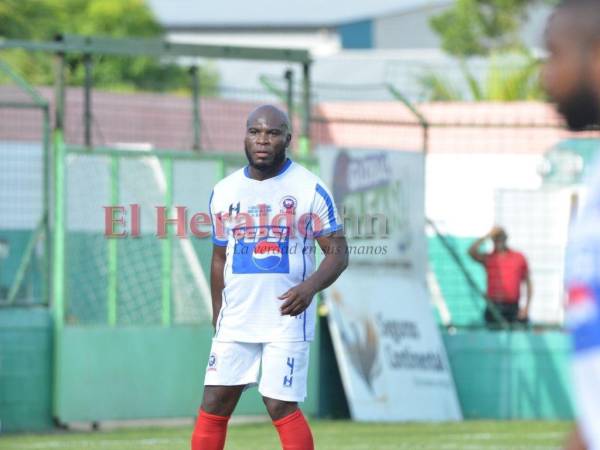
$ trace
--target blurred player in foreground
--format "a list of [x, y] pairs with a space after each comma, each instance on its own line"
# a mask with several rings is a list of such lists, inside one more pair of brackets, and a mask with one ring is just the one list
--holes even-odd
[[[312, 301], [315, 294], [332, 284], [348, 265], [348, 251], [340, 220], [331, 195], [320, 179], [306, 169], [286, 157], [286, 152], [291, 140], [290, 124], [286, 114], [273, 106], [263, 105], [248, 116], [244, 145], [249, 165], [217, 183], [210, 198], [210, 212], [213, 222], [213, 251], [211, 269], [211, 288], [215, 333], [206, 371], [204, 396], [192, 438], [192, 450], [220, 450], [224, 448], [228, 421], [244, 389], [256, 383], [285, 450], [312, 450], [314, 446], [311, 431], [297, 403], [305, 400], [309, 357], [309, 343], [313, 339], [316, 306]], [[326, 255], [315, 271], [315, 240]]]
[[[600, 450], [600, 166], [596, 165], [592, 170], [586, 185], [588, 191], [587, 200], [571, 229], [566, 261], [565, 280], [569, 295], [567, 314], [567, 323], [573, 338], [572, 373], [575, 400], [578, 411], [578, 429], [567, 444], [569, 450], [581, 449]], [[546, 38], [549, 57], [543, 72], [544, 85], [571, 129], [581, 130], [587, 127], [600, 124], [600, 0], [571, 0], [561, 2], [549, 20], [546, 32]]]
[[[487, 283], [487, 289], [486, 296], [494, 305], [502, 317], [509, 323], [520, 322], [525, 324], [528, 320], [529, 311], [533, 290], [526, 258], [523, 254], [508, 247], [508, 235], [504, 229], [496, 226], [486, 235], [473, 242], [468, 251], [471, 258], [483, 265], [486, 271]], [[484, 318], [487, 325], [497, 325], [497, 321], [489, 307], [485, 309]], [[481, 253], [480, 248], [487, 239], [492, 240], [494, 247], [492, 253]], [[521, 286], [523, 282], [526, 286], [527, 296], [525, 305], [520, 307]]]

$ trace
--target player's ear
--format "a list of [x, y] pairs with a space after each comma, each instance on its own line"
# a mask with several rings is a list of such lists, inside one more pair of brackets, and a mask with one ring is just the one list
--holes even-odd
[[291, 142], [292, 138], [292, 137], [291, 133], [288, 132], [286, 136], [286, 148], [288, 148]]

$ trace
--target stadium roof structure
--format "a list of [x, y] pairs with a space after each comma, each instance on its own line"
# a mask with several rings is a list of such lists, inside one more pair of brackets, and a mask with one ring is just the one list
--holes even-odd
[[54, 41], [46, 42], [0, 39], [0, 48], [21, 48], [26, 50], [68, 53], [92, 54], [135, 55], [174, 57], [182, 56], [230, 59], [242, 59], [296, 62], [306, 64], [311, 62], [310, 55], [307, 50], [297, 49], [215, 45], [209, 45], [174, 43], [159, 38], [143, 39], [136, 38], [120, 39], [105, 37], [89, 36], [65, 35]]
[[209, 8], [203, 3], [192, 0], [148, 0], [150, 5], [160, 23], [167, 28], [258, 28], [307, 27], [307, 28], [330, 27], [346, 23], [373, 18], [388, 14], [400, 14], [435, 6], [450, 4], [449, 0], [346, 0], [342, 3], [334, 1], [326, 2], [319, 0], [294, 0], [286, 2], [275, 2], [268, 0], [257, 0], [250, 2], [243, 0], [227, 0], [211, 3]]

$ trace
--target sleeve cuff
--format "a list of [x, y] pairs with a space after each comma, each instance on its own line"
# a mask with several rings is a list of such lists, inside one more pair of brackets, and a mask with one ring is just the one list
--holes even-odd
[[220, 240], [213, 236], [212, 239], [213, 243], [218, 246], [225, 247], [223, 246], [227, 246], [227, 240]]
[[314, 233], [313, 232], [313, 237], [316, 238], [325, 235], [331, 234], [337, 231], [342, 230], [343, 230], [343, 225], [339, 224], [337, 224], [334, 226], [326, 229], [320, 230]]

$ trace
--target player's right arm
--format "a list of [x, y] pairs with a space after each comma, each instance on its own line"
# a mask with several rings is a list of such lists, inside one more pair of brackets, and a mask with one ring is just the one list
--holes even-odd
[[565, 450], [587, 450], [587, 447], [581, 434], [579, 427], [576, 427], [574, 431], [568, 436], [567, 442], [565, 446]]
[[474, 260], [484, 265], [486, 256], [482, 251], [481, 253], [481, 247], [486, 240], [492, 237], [495, 232], [496, 228], [495, 226], [490, 232], [473, 242], [469, 248], [468, 251], [469, 256]]
[[221, 309], [222, 303], [222, 294], [224, 287], [224, 270], [226, 258], [226, 247], [214, 244], [211, 262], [211, 288], [212, 310], [212, 323], [214, 328], [216, 329], [217, 319]]

